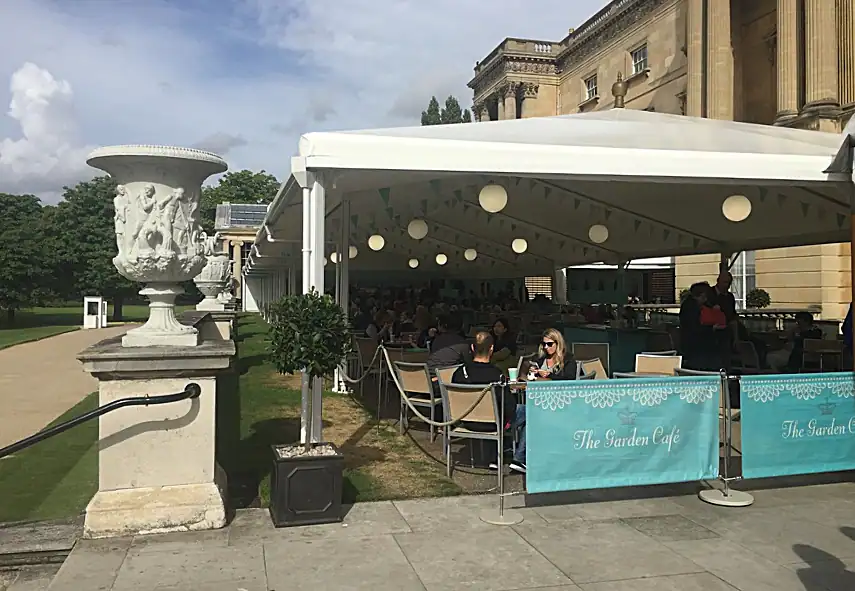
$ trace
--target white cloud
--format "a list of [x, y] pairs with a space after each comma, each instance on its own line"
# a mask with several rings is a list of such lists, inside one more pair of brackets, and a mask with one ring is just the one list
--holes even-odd
[[111, 0], [107, 11], [103, 0], [3, 0], [0, 4], [0, 81], [15, 79], [7, 96], [0, 85], [0, 104], [17, 103], [0, 125], [0, 191], [46, 194], [92, 174], [84, 163], [88, 146], [121, 143], [161, 143], [192, 146], [201, 145], [226, 153], [231, 168], [265, 169], [283, 178], [300, 133], [313, 130], [416, 124], [431, 95], [456, 95], [465, 109], [472, 100], [467, 86], [475, 61], [483, 58], [506, 36], [559, 40], [605, 4], [604, 0], [539, 0], [535, 7], [523, 9], [517, 0], [241, 0], [213, 5], [207, 0]]
[[74, 183], [87, 175], [84, 159], [88, 149], [77, 143], [71, 86], [68, 81], [55, 79], [49, 72], [32, 63], [26, 63], [11, 76], [10, 88], [11, 98], [8, 115], [20, 125], [20, 139], [3, 139], [0, 143], [0, 176], [4, 192], [55, 193], [66, 183]]

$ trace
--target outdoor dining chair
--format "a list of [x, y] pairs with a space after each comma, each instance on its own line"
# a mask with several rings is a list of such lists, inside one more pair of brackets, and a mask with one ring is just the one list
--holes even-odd
[[[421, 363], [412, 363], [400, 361], [393, 362], [398, 380], [404, 392], [409, 398], [412, 405], [420, 409], [424, 409], [424, 413], [436, 422], [436, 406], [442, 402], [434, 393], [427, 364]], [[400, 403], [399, 428], [402, 435], [408, 430], [410, 411], [402, 396]], [[434, 442], [437, 429], [430, 425], [430, 441]]]
[[[460, 421], [445, 427], [445, 452], [447, 477], [451, 478], [453, 465], [451, 446], [452, 441], [464, 439], [495, 442], [497, 447], [497, 457], [500, 461], [503, 450], [503, 431], [494, 393], [488, 392], [468, 415]], [[449, 421], [461, 419], [466, 411], [476, 402], [485, 388], [493, 388], [489, 385], [464, 385], [447, 383], [441, 378], [439, 380], [445, 419]], [[466, 425], [476, 424], [485, 426], [483, 431], [468, 429]], [[497, 470], [499, 481], [502, 477], [502, 470]]]
[[576, 359], [600, 359], [607, 376], [609, 374], [610, 362], [610, 348], [609, 343], [574, 343], [570, 344], [573, 355]]
[[676, 355], [667, 355], [637, 354], [635, 364], [635, 374], [669, 375], [674, 375], [674, 370], [682, 366], [682, 356]]
[[451, 383], [453, 375], [458, 368], [462, 366], [460, 364], [452, 366], [439, 368], [435, 369], [435, 373], [438, 379], [442, 382]]
[[601, 380], [610, 379], [600, 359], [596, 359], [586, 360], [577, 362], [579, 363], [580, 377], [583, 375], [590, 375], [594, 377], [590, 379]]

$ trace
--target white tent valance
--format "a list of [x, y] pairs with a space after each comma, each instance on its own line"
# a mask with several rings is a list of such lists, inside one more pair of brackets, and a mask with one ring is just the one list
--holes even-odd
[[[299, 155], [292, 160], [293, 177], [284, 183], [257, 237], [250, 274], [281, 266], [300, 266], [303, 187], [315, 179], [325, 188], [325, 254], [333, 252], [340, 233], [342, 199], [349, 201], [348, 232], [360, 255], [350, 261], [351, 269], [407, 270], [409, 258], [420, 259], [419, 271], [432, 269], [444, 275], [506, 275], [525, 267], [525, 274], [548, 273], [555, 267], [641, 258], [849, 241], [850, 177], [826, 173], [843, 141], [835, 134], [619, 109], [584, 114], [458, 125], [307, 134], [301, 138]], [[477, 202], [480, 189], [489, 183], [500, 183], [508, 193], [508, 205], [499, 213], [486, 213]], [[751, 203], [751, 215], [741, 223], [730, 222], [721, 214], [724, 200], [733, 194], [744, 195]], [[426, 238], [417, 241], [406, 235], [407, 224], [414, 218], [424, 219], [430, 227]], [[588, 235], [593, 223], [608, 227], [608, 240], [598, 245]], [[367, 248], [367, 239], [375, 233], [385, 237], [385, 247], [377, 253]], [[514, 239], [525, 239], [527, 251], [518, 255], [510, 248]], [[449, 256], [449, 263], [441, 268], [433, 262], [439, 252]], [[462, 253], [475, 248], [478, 258], [467, 262]]]

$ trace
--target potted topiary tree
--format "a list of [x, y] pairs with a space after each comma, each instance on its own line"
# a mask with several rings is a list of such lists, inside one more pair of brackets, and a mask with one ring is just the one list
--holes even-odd
[[269, 323], [270, 357], [280, 374], [292, 374], [305, 371], [309, 379], [303, 381], [302, 423], [306, 428], [304, 444], [284, 444], [272, 446], [274, 465], [271, 477], [271, 492], [270, 513], [275, 527], [336, 522], [342, 519], [342, 483], [344, 463], [343, 456], [334, 444], [325, 442], [312, 444], [314, 438], [320, 439], [320, 434], [312, 434], [312, 415], [321, 412], [321, 408], [311, 408], [311, 383], [333, 373], [342, 363], [350, 351], [351, 341], [347, 319], [341, 308], [330, 296], [313, 292], [286, 296], [268, 306], [266, 312]]
[[750, 309], [758, 309], [767, 308], [771, 303], [771, 299], [768, 292], [760, 288], [754, 288], [747, 293], [746, 300], [746, 307]]

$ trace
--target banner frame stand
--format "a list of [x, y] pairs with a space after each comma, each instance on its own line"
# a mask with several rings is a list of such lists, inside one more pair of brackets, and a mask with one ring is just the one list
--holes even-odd
[[754, 497], [750, 493], [736, 490], [730, 488], [730, 483], [742, 480], [742, 476], [729, 477], [729, 468], [732, 456], [732, 435], [733, 423], [729, 387], [729, 379], [739, 380], [739, 376], [729, 376], [723, 368], [720, 372], [721, 378], [721, 395], [724, 402], [725, 448], [723, 467], [723, 474], [717, 479], [723, 483], [723, 489], [713, 488], [700, 491], [697, 496], [703, 501], [716, 506], [729, 507], [746, 507], [754, 504]]
[[[505, 402], [505, 392], [508, 382], [504, 378], [498, 384], [500, 388], [499, 405], [500, 423], [499, 427], [500, 433], [500, 443], [498, 447], [497, 470], [499, 475], [498, 496], [498, 510], [489, 509], [482, 511], [479, 516], [480, 520], [491, 525], [502, 526], [512, 526], [523, 522], [524, 518], [521, 512], [512, 509], [506, 510], [504, 506], [505, 496], [512, 496], [519, 493], [504, 493], [504, 464], [503, 460], [504, 450], [504, 427], [506, 423], [504, 414]], [[495, 383], [491, 385], [493, 398], [495, 402]]]

